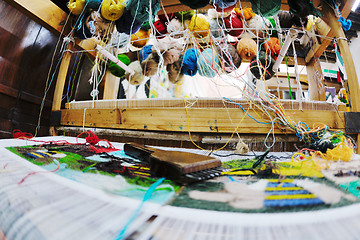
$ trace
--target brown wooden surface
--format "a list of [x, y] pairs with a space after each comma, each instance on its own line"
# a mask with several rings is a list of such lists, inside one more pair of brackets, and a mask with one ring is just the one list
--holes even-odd
[[[40, 107], [44, 94], [45, 88], [45, 84], [50, 67], [51, 59], [56, 45], [57, 39], [53, 34], [4, 1], [0, 1], [0, 105], [0, 138], [9, 138], [13, 129], [19, 129], [23, 131], [34, 133], [35, 127], [37, 123]], [[54, 83], [48, 92], [48, 96], [44, 102], [44, 113], [41, 122], [40, 135], [48, 135], [48, 130], [51, 101], [51, 97], [53, 90]]]
[[310, 100], [315, 101], [324, 101], [326, 100], [325, 91], [325, 83], [322, 70], [321, 68], [320, 61], [318, 58], [312, 58], [312, 59], [308, 64], [306, 67], [307, 71], [308, 81], [309, 85], [309, 89], [308, 89]]

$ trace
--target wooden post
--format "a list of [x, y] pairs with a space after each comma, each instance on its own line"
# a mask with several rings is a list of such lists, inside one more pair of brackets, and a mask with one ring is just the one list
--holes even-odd
[[108, 71], [106, 71], [104, 87], [104, 90], [103, 99], [117, 99], [118, 92], [119, 90], [120, 78], [115, 76]]
[[[342, 56], [345, 67], [347, 77], [348, 89], [348, 97], [350, 101], [351, 112], [360, 112], [360, 90], [359, 83], [356, 72], [355, 67], [349, 47], [347, 41], [346, 37], [342, 28], [342, 25], [338, 22], [338, 18], [335, 16], [334, 11], [327, 3], [323, 3], [323, 20], [330, 26], [334, 33], [337, 40], [340, 52]], [[360, 140], [360, 134], [358, 134], [357, 143], [358, 148], [357, 149], [357, 153], [360, 154], [360, 146], [359, 148]]]
[[308, 78], [309, 90], [308, 89], [310, 100], [315, 101], [326, 101], [325, 90], [325, 83], [319, 59], [317, 58], [312, 58], [310, 62], [306, 65], [307, 74]]

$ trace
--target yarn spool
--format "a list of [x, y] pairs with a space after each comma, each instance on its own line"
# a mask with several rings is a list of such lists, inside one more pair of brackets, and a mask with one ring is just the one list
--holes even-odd
[[228, 32], [228, 34], [232, 36], [237, 37], [243, 32], [242, 27], [243, 27], [242, 20], [238, 18], [235, 12], [232, 12], [231, 15], [223, 19], [226, 27], [226, 30], [224, 31]]
[[155, 53], [150, 53], [147, 58], [141, 62], [141, 66], [143, 70], [143, 75], [146, 76], [152, 76], [156, 74], [157, 72], [159, 61], [159, 56]]
[[85, 0], [85, 3], [86, 9], [94, 10], [98, 10], [100, 8], [102, 1], [103, 0]]
[[196, 75], [198, 69], [197, 66], [197, 59], [199, 55], [198, 51], [192, 48], [186, 50], [185, 54], [183, 54], [182, 60], [182, 64], [181, 73], [187, 75], [192, 76]]
[[150, 31], [146, 31], [140, 28], [139, 31], [131, 35], [131, 43], [134, 47], [141, 48], [145, 46], [149, 39], [150, 35]]
[[[160, 1], [156, 0], [151, 1], [151, 6], [149, 5], [150, 3], [148, 0], [127, 0], [126, 7], [126, 9], [130, 11], [132, 16], [136, 19], [141, 22], [145, 22], [149, 20], [149, 16], [153, 20], [156, 16], [161, 7], [159, 2]], [[150, 16], [150, 7], [152, 15]]]
[[259, 57], [258, 61], [256, 57], [255, 56], [252, 60], [250, 66], [250, 70], [253, 75], [258, 79], [263, 79], [267, 80], [273, 77], [274, 73], [272, 69], [274, 64], [275, 64], [275, 60], [269, 55], [264, 52], [265, 51], [260, 51], [259, 53]]
[[163, 21], [159, 20], [158, 20], [154, 22], [155, 31], [155, 35], [158, 39], [159, 38], [165, 37], [165, 34], [167, 34], [167, 27]]
[[271, 37], [270, 39], [264, 42], [264, 47], [267, 54], [271, 54], [272, 57], [276, 60], [278, 55], [279, 55], [281, 48], [280, 42], [278, 38], [274, 37]]
[[166, 67], [168, 74], [168, 79], [171, 83], [175, 84], [181, 81], [184, 75], [181, 70], [181, 61], [182, 63], [181, 57], [179, 60], [171, 64], [168, 64]]
[[152, 53], [152, 46], [154, 45], [147, 45], [145, 46], [138, 52], [139, 56], [139, 61], [142, 62]]
[[222, 30], [223, 23], [223, 19], [221, 18], [218, 19], [214, 18], [209, 20], [210, 28], [210, 33], [212, 37], [216, 39], [217, 38], [224, 37], [225, 35], [225, 33], [223, 29]]
[[255, 14], [252, 10], [251, 8], [243, 8], [242, 10], [239, 8], [235, 8], [234, 10], [236, 14], [237, 14], [240, 19], [249, 20], [253, 17], [255, 16]]
[[[125, 74], [125, 70], [123, 69], [114, 62], [110, 61], [109, 64], [108, 69], [113, 75], [118, 77], [120, 78], [124, 76]], [[131, 61], [127, 55], [123, 54], [119, 54], [117, 57], [118, 59], [126, 65], [128, 66], [131, 62]]]
[[193, 10], [189, 10], [191, 11], [182, 11], [175, 13], [174, 14], [175, 17], [179, 19], [179, 21], [183, 23], [183, 22], [191, 19], [191, 18], [195, 13], [195, 11]]
[[129, 75], [131, 74], [127, 72], [125, 75], [125, 77], [129, 82], [132, 85], [137, 85], [141, 84], [144, 80], [143, 70], [142, 69], [141, 65], [139, 61], [134, 61], [129, 64], [129, 68], [130, 68], [136, 72], [132, 75]]
[[197, 9], [202, 8], [208, 5], [209, 4], [209, 0], [180, 0], [180, 1], [182, 4], [187, 6], [191, 8], [192, 9]]
[[80, 15], [84, 9], [85, 5], [85, 0], [70, 0], [67, 5], [71, 13], [75, 15]]
[[239, 40], [236, 48], [242, 60], [249, 60], [253, 59], [256, 55], [257, 51], [257, 45], [255, 41], [253, 39], [249, 38], [243, 38]]
[[241, 63], [241, 58], [235, 47], [233, 45], [224, 43], [220, 43], [216, 48], [218, 55], [221, 60], [221, 65], [222, 69], [229, 73], [235, 70], [240, 67]]
[[251, 7], [254, 13], [258, 14], [264, 17], [268, 17], [276, 15], [279, 11], [281, 7], [281, 0], [250, 0], [251, 4]]
[[103, 0], [101, 7], [101, 13], [104, 18], [110, 21], [115, 21], [121, 17], [122, 16], [125, 9], [125, 6], [126, 0]]
[[203, 50], [203, 51], [198, 57], [197, 65], [199, 74], [206, 77], [212, 78], [216, 76], [219, 69], [220, 63], [219, 58], [218, 58], [216, 53], [213, 49], [209, 48], [207, 48]]
[[208, 36], [210, 27], [210, 25], [208, 21], [206, 16], [202, 14], [195, 14], [197, 15], [193, 15], [191, 19], [188, 27], [190, 31], [191, 31], [194, 33], [195, 37], [204, 37]]
[[140, 28], [142, 26], [142, 22], [139, 21], [133, 18], [130, 12], [131, 11], [129, 11], [125, 9], [122, 16], [117, 20], [116, 21], [115, 23], [117, 31], [121, 33], [125, 33], [129, 35], [136, 33]]

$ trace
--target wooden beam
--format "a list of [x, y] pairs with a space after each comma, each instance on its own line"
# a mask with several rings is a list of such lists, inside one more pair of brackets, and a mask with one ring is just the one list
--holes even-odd
[[104, 78], [105, 83], [104, 84], [104, 91], [103, 98], [104, 100], [111, 99], [117, 99], [118, 92], [119, 90], [120, 78], [115, 76], [108, 71], [106, 71], [106, 74]]
[[309, 88], [308, 93], [309, 91], [309, 96], [311, 101], [326, 101], [325, 90], [325, 82], [322, 71], [319, 59], [317, 58], [312, 58], [311, 60], [306, 66], [308, 80]]

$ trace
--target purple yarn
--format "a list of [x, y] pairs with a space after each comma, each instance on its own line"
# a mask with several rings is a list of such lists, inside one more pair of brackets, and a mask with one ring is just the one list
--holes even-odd
[[145, 60], [152, 52], [152, 46], [154, 45], [147, 45], [143, 47], [139, 52], [139, 59], [140, 63], [144, 61], [142, 60]]
[[[125, 9], [123, 15], [115, 22], [117, 31], [121, 33], [132, 34], [136, 33], [140, 28], [142, 24], [143, 23], [133, 18], [130, 12], [131, 11], [129, 11]], [[132, 30], [131, 27], [131, 25], [132, 26]], [[133, 27], [132, 25], [133, 24]]]

